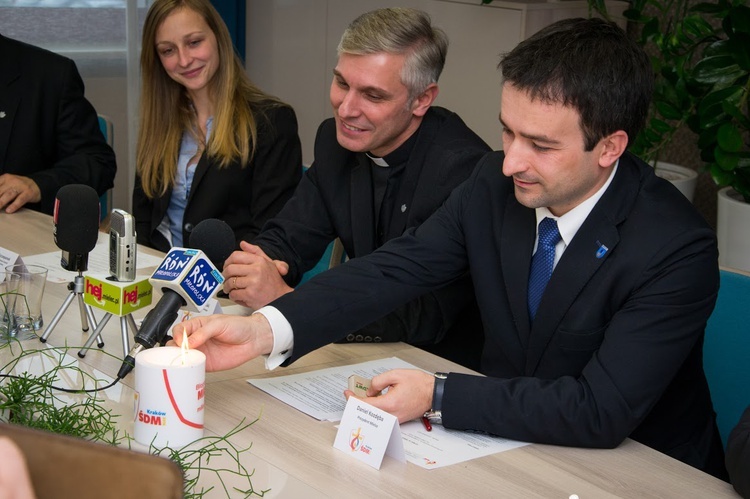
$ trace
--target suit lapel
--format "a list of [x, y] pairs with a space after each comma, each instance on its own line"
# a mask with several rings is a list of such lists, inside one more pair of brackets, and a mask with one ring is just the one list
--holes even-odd
[[[418, 136], [408, 159], [403, 173], [404, 177], [401, 181], [395, 205], [392, 211], [388, 234], [386, 234], [386, 240], [401, 236], [406, 228], [410, 213], [414, 211], [413, 203], [418, 199], [431, 199], [431, 196], [415, 196], [415, 192], [418, 188], [420, 176], [424, 168], [429, 149], [433, 143], [438, 128], [436, 119], [433, 114], [428, 112], [420, 126], [417, 132]], [[436, 165], [426, 166], [435, 169]]]
[[614, 252], [620, 240], [618, 226], [629, 212], [637, 194], [639, 182], [628, 159], [624, 156], [618, 169], [617, 175], [576, 234], [555, 268], [543, 296], [532, 328], [528, 347], [525, 374], [532, 376], [549, 342], [563, 318], [592, 277]]
[[363, 152], [353, 155], [356, 159], [352, 161], [352, 167], [350, 180], [351, 184], [351, 210], [352, 232], [355, 256], [359, 256], [368, 254], [375, 250], [374, 217], [372, 210], [373, 202], [372, 183], [369, 160]]
[[187, 201], [186, 210], [187, 212], [187, 206], [189, 206], [191, 202], [195, 192], [197, 191], [199, 185], [209, 168], [209, 162], [205, 150], [199, 159], [193, 178], [190, 188], [189, 196]]
[[[500, 242], [502, 268], [505, 287], [516, 327], [520, 347], [526, 349], [528, 344], [530, 329], [528, 313], [527, 292], [531, 258], [535, 237], [535, 211], [522, 206], [514, 196], [508, 196], [503, 223], [502, 238]], [[506, 357], [522, 359], [523, 355]], [[520, 372], [523, 366], [517, 366]]]
[[[619, 234], [616, 227], [611, 220], [601, 218], [597, 221], [587, 220], [574, 237], [555, 269], [542, 298], [531, 332], [527, 353], [526, 375], [531, 375], [535, 370], [553, 334], [570, 307], [595, 273], [606, 260], [619, 242]], [[607, 251], [601, 257], [597, 257], [601, 246], [607, 247]]]
[[[14, 55], [11, 55], [6, 61], [2, 61], [2, 65], [0, 68], [0, 82], [0, 174], [4, 173], [6, 169], [5, 161], [12, 128], [18, 106], [20, 100], [19, 85], [13, 83], [21, 77], [20, 69]], [[0, 45], [4, 45], [8, 42], [0, 35]], [[6, 53], [11, 51], [4, 48], [1, 52]]]

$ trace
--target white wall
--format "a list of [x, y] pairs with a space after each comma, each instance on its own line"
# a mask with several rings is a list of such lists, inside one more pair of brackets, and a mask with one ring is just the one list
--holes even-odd
[[[520, 41], [552, 22], [566, 17], [589, 17], [586, 0], [571, 0], [559, 2], [530, 1], [497, 1], [485, 6], [476, 0], [254, 0], [247, 7], [247, 70], [252, 80], [262, 88], [292, 105], [297, 114], [305, 164], [312, 163], [314, 135], [321, 121], [332, 115], [328, 94], [336, 58], [336, 48], [341, 35], [348, 24], [360, 14], [378, 8], [393, 6], [416, 7], [429, 13], [434, 24], [444, 29], [451, 40], [445, 68], [439, 81], [440, 93], [436, 104], [456, 111], [494, 150], [501, 147], [498, 118], [500, 97], [500, 76], [496, 69], [500, 54], [510, 50]], [[612, 2], [619, 4], [609, 12], [624, 10], [626, 2]]]

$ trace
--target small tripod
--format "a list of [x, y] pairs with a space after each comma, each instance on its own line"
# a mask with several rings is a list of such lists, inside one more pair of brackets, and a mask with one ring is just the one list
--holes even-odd
[[[120, 325], [124, 355], [122, 356], [125, 357], [129, 354], [130, 350], [128, 330], [128, 324], [135, 335], [137, 335], [138, 331], [137, 325], [131, 313], [124, 316], [120, 316]], [[113, 315], [112, 313], [107, 313], [97, 325], [93, 333], [78, 353], [78, 355], [81, 359], [85, 357], [86, 350], [90, 348], [94, 341], [98, 337], [100, 344], [97, 345], [102, 348], [101, 332]]]
[[82, 330], [85, 334], [89, 329], [89, 323], [93, 326], [96, 334], [92, 334], [92, 338], [97, 338], [99, 348], [105, 346], [101, 336], [98, 332], [97, 324], [92, 310], [90, 306], [84, 302], [83, 296], [85, 289], [85, 280], [80, 269], [72, 282], [68, 283], [68, 288], [70, 292], [68, 296], [45, 330], [40, 338], [41, 342], [45, 343], [62, 316], [77, 295], [79, 306], [82, 326]]

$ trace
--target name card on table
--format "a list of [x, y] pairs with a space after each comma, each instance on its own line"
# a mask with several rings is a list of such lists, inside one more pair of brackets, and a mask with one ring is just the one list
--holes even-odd
[[381, 467], [383, 457], [387, 455], [402, 462], [406, 462], [402, 438], [397, 418], [392, 415], [354, 397], [350, 397], [346, 405], [334, 443], [334, 447], [377, 469]]
[[0, 247], [0, 272], [4, 277], [4, 272], [6, 267], [12, 265], [21, 264], [23, 263], [19, 254], [13, 252], [5, 248]]

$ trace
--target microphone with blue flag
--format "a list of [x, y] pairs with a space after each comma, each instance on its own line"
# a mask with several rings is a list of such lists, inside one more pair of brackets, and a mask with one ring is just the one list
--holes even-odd
[[[118, 374], [120, 380], [131, 371], [135, 363], [134, 358], [141, 350], [153, 347], [164, 340], [171, 325], [177, 318], [179, 309], [184, 308], [195, 312], [199, 311], [208, 300], [215, 296], [222, 287], [224, 279], [220, 271], [201, 249], [193, 249], [177, 247], [171, 249], [148, 280], [155, 289], [160, 289], [163, 295], [157, 304], [145, 317], [138, 332], [134, 338], [136, 344], [126, 357]], [[211, 230], [215, 230], [218, 221], [221, 231], [232, 230], [223, 222], [213, 219], [213, 225], [209, 224]], [[200, 226], [207, 220], [197, 225], [194, 230], [198, 231]], [[215, 245], [217, 239], [212, 238]], [[224, 262], [218, 262], [220, 266]]]

